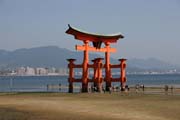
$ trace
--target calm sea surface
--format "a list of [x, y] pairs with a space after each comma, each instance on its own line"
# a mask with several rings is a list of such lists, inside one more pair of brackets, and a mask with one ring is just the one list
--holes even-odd
[[[49, 91], [56, 92], [60, 90], [57, 88], [51, 89], [47, 89], [47, 85], [51, 85], [58, 86], [59, 84], [64, 87], [59, 91], [63, 92], [67, 92], [67, 88], [64, 88], [68, 85], [67, 76], [1, 76], [0, 79], [0, 92], [22, 91], [27, 92], [44, 92]], [[180, 87], [180, 75], [128, 75], [127, 78], [127, 84], [130, 86], [134, 86], [137, 84], [143, 84], [146, 86], [163, 86], [167, 84], [168, 85], [172, 85], [176, 87]], [[113, 83], [113, 85], [117, 86], [120, 84], [118, 83]], [[74, 85], [76, 86], [80, 86], [79, 82]]]

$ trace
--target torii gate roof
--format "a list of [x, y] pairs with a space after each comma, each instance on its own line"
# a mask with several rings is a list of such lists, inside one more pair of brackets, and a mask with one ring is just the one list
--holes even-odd
[[69, 28], [66, 32], [68, 34], [70, 34], [74, 36], [76, 40], [77, 39], [83, 41], [88, 40], [94, 42], [92, 43], [97, 42], [105, 42], [103, 43], [108, 42], [113, 43], [118, 42], [116, 41], [120, 38], [124, 38], [124, 37], [123, 35], [119, 33], [115, 34], [109, 34], [105, 35], [101, 34], [91, 33], [83, 31], [71, 26], [68, 24]]

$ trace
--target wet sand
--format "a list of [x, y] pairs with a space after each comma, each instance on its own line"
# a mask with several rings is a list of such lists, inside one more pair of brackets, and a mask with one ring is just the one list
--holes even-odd
[[115, 92], [111, 94], [107, 93], [78, 93], [74, 94], [64, 93], [0, 93], [0, 120], [32, 120], [36, 119], [41, 120], [85, 120], [83, 119], [90, 120], [180, 120], [180, 96], [176, 95], [168, 94], [169, 95], [161, 94], [157, 94], [141, 93], [143, 92], [135, 93], [136, 92], [123, 93]]

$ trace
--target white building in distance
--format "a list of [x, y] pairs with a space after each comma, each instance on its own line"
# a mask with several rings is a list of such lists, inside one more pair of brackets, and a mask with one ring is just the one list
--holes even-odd
[[26, 68], [22, 67], [16, 69], [17, 73], [18, 76], [22, 76], [25, 75], [26, 71]]
[[26, 74], [24, 75], [31, 76], [35, 75], [35, 69], [30, 67], [27, 67], [26, 70]]
[[35, 72], [36, 70], [35, 74], [36, 72], [36, 75], [47, 75], [48, 74], [48, 70], [45, 68], [36, 68]]

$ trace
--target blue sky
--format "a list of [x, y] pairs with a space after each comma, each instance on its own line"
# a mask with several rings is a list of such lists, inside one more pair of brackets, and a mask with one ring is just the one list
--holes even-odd
[[180, 1], [178, 0], [0, 0], [0, 49], [13, 50], [20, 48], [29, 48], [41, 46], [55, 45], [66, 49], [74, 50], [74, 46], [82, 43], [74, 40], [72, 36], [65, 34], [66, 29], [68, 29], [68, 24], [84, 30], [86, 31], [104, 34], [108, 34], [121, 32], [126, 37], [120, 41], [112, 46], [117, 48], [117, 53], [113, 53], [112, 56], [118, 58], [124, 57], [127, 58], [150, 58], [152, 57], [169, 62], [180, 65]]

